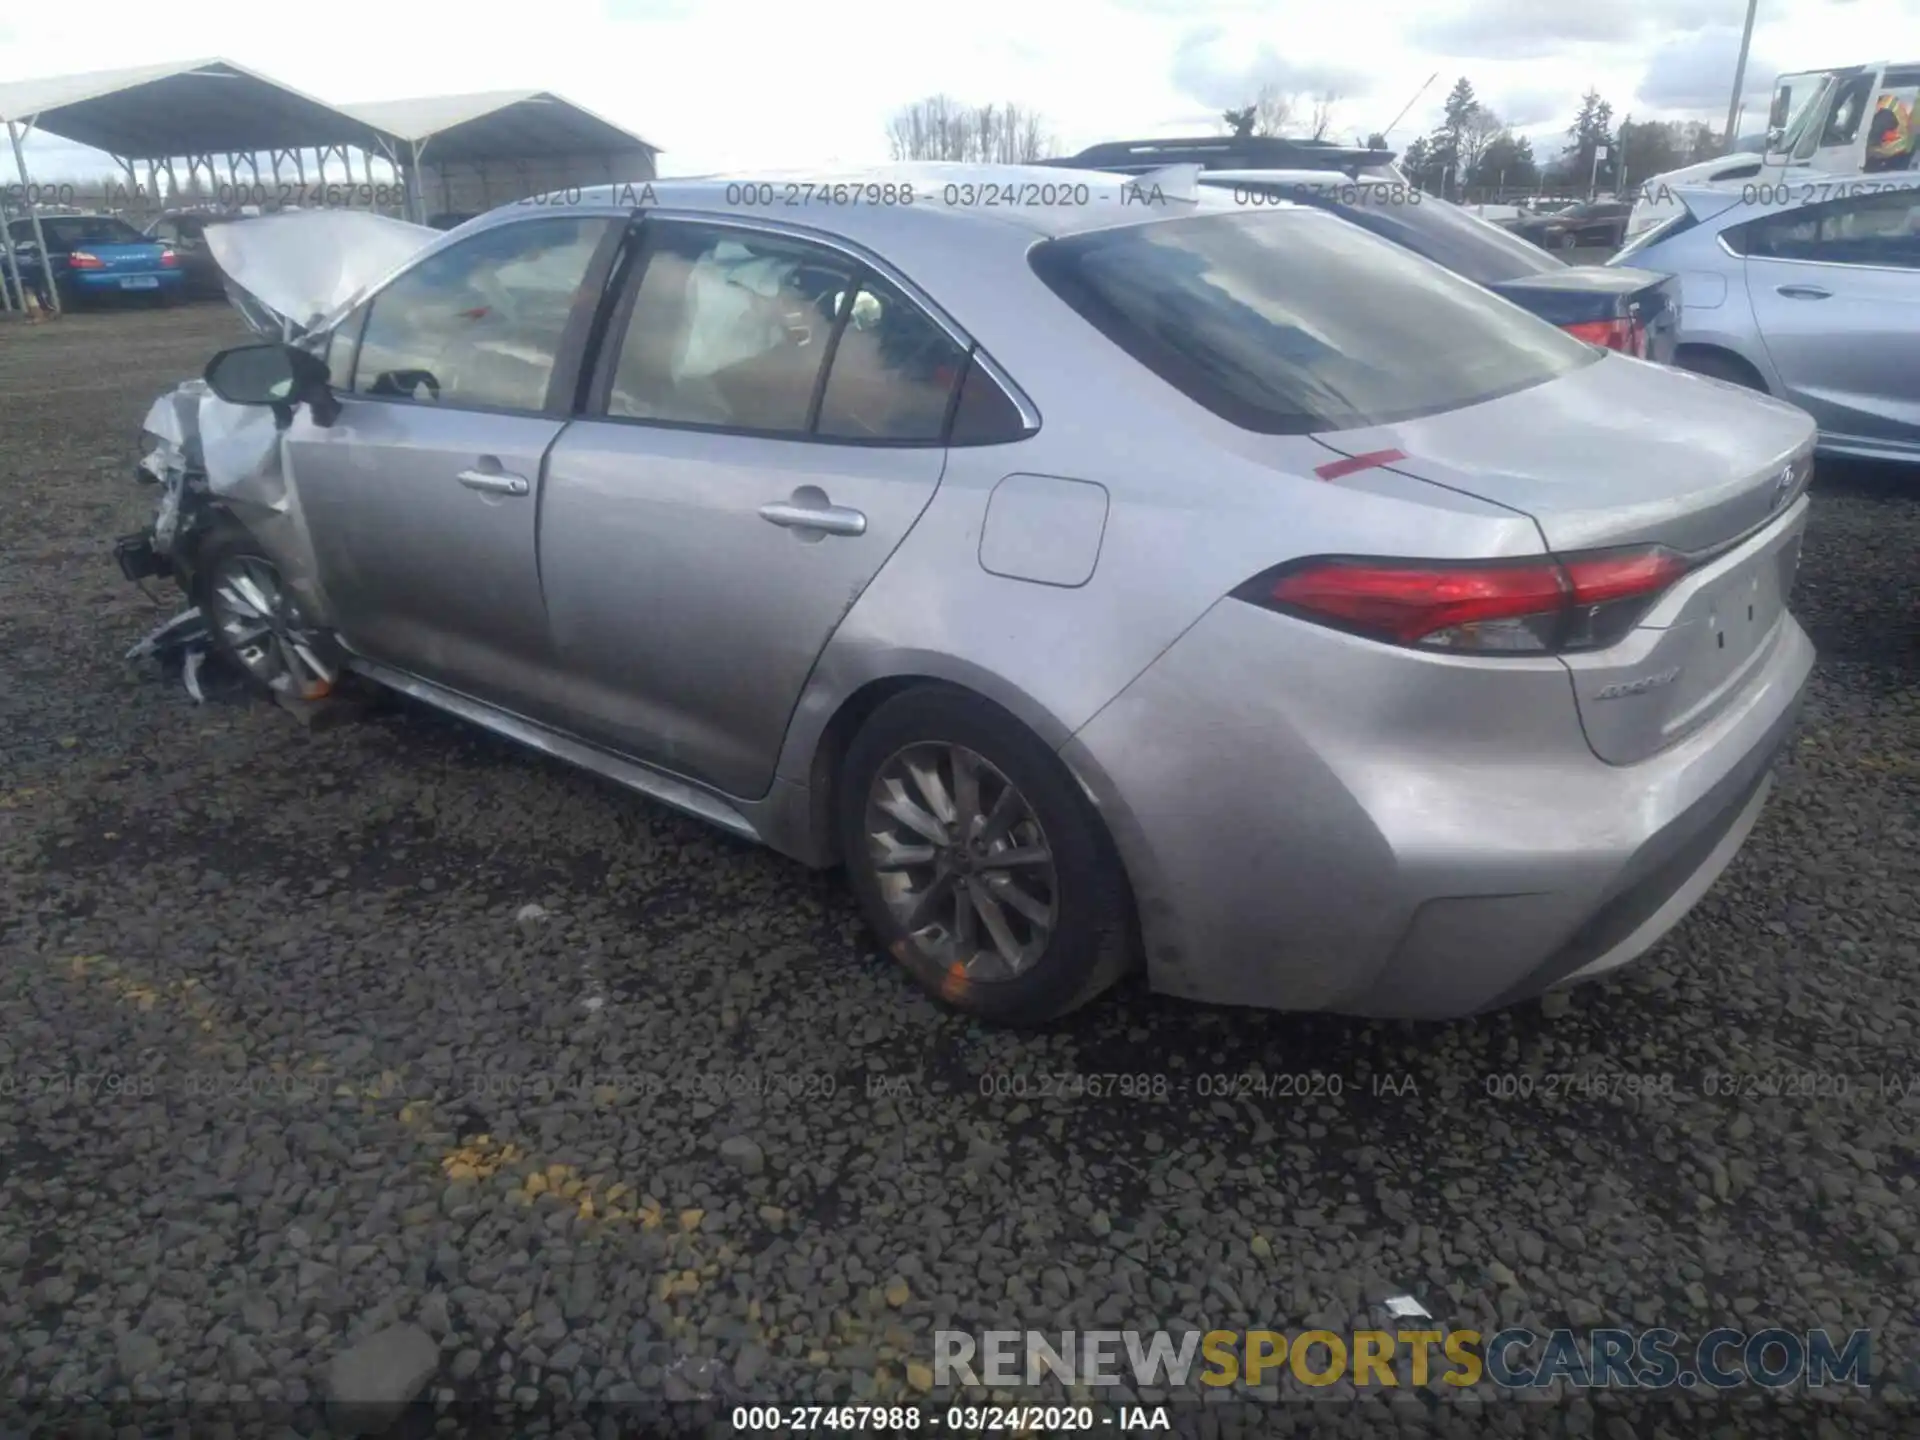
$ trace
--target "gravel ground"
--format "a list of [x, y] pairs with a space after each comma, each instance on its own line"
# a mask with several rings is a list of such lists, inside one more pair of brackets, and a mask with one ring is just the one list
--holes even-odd
[[[1920, 1095], [1920, 646], [1920, 473], [1823, 472], [1797, 607], [1823, 653], [1808, 713], [1767, 812], [1731, 872], [1649, 962], [1623, 978], [1476, 1021], [1425, 1027], [1207, 1010], [1125, 990], [1045, 1037], [988, 1033], [936, 1010], [876, 953], [843, 886], [427, 711], [401, 705], [317, 735], [268, 704], [192, 704], [178, 686], [119, 658], [163, 614], [117, 575], [109, 540], [147, 522], [152, 496], [129, 477], [145, 404], [239, 330], [220, 306], [0, 326], [0, 1168], [0, 1421], [76, 1418], [83, 1398], [287, 1406], [303, 1431], [346, 1368], [376, 1360], [473, 1415], [552, 1417], [555, 1397], [629, 1403], [915, 1397], [938, 1329], [1366, 1325], [1369, 1301], [1407, 1289], [1446, 1325], [1870, 1328], [1880, 1398], [1817, 1433], [1890, 1433], [1919, 1384], [1920, 1176]], [[1567, 1434], [1689, 1434], [1687, 1402], [1631, 1422], [1601, 1398], [1552, 1412]], [[1202, 1075], [1321, 1073], [1317, 1094], [1202, 1098]], [[1051, 1076], [1166, 1076], [1163, 1099], [1041, 1093]], [[1361, 1429], [1378, 1400], [1313, 1407], [1318, 1434]], [[1544, 1429], [1543, 1406], [1492, 1402], [1488, 1430]], [[1284, 1430], [1302, 1410], [1219, 1409], [1217, 1416]], [[1768, 1411], [1746, 1433], [1814, 1434], [1806, 1418]], [[1490, 1094], [1524, 1072], [1530, 1094]]]

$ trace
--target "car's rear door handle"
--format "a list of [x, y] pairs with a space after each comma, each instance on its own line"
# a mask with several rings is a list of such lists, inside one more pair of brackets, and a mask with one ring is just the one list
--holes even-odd
[[1830, 298], [1831, 292], [1821, 287], [1809, 285], [1782, 285], [1777, 288], [1777, 293], [1784, 297], [1798, 299], [1821, 299]]
[[468, 469], [458, 473], [456, 478], [463, 486], [479, 492], [512, 496], [526, 496], [529, 492], [529, 483], [525, 477], [519, 475]]
[[828, 503], [807, 503], [792, 501], [781, 501], [760, 506], [758, 514], [765, 520], [786, 528], [817, 531], [832, 535], [859, 536], [864, 534], [867, 526], [866, 516], [861, 511]]

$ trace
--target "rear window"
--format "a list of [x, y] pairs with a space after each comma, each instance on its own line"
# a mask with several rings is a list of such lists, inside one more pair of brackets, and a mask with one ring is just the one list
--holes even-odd
[[49, 246], [54, 252], [92, 244], [152, 243], [130, 224], [113, 217], [70, 217], [44, 218], [40, 221]]
[[[1280, 196], [1320, 205], [1481, 285], [1491, 285], [1563, 270], [1564, 263], [1540, 247], [1441, 199], [1421, 195], [1417, 199], [1403, 186], [1348, 184], [1336, 187], [1276, 186], [1272, 190]], [[1263, 187], [1242, 183], [1235, 188], [1243, 191]]]
[[1676, 238], [1698, 224], [1697, 218], [1682, 204], [1677, 213], [1666, 217], [1632, 238], [1607, 262], [1611, 265], [1625, 265], [1634, 257], [1642, 254], [1657, 244]]
[[1600, 352], [1414, 253], [1317, 211], [1292, 208], [1265, 213], [1197, 216], [1057, 238], [1034, 248], [1031, 263], [1044, 283], [1113, 342], [1191, 399], [1241, 428], [1268, 434], [1310, 433], [1390, 423], [1480, 403], [1540, 384], [1600, 359]]

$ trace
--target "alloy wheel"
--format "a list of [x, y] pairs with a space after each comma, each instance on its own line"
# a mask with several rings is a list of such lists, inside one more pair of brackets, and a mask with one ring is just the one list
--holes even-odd
[[1059, 918], [1058, 874], [1051, 848], [1033, 806], [1004, 773], [978, 753], [959, 745], [923, 742], [895, 752], [875, 773], [866, 805], [867, 854], [885, 904], [911, 941], [946, 967], [981, 983], [1006, 981], [1026, 973], [1045, 952]]
[[272, 564], [257, 556], [237, 555], [221, 560], [208, 583], [210, 618], [229, 652], [258, 680], [274, 691], [309, 700], [321, 698], [332, 690], [335, 670], [322, 658], [319, 635], [305, 624], [295, 603]]

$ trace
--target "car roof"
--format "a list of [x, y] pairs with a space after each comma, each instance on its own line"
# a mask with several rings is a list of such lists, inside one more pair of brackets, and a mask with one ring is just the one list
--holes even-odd
[[1203, 182], [1218, 187], [1235, 183], [1275, 183], [1298, 184], [1336, 191], [1360, 185], [1407, 185], [1393, 175], [1363, 173], [1354, 178], [1337, 171], [1308, 168], [1284, 168], [1279, 169], [1230, 169], [1208, 170], [1200, 177]]
[[813, 229], [878, 246], [896, 242], [938, 218], [948, 223], [1024, 232], [1041, 239], [1127, 224], [1238, 208], [1215, 188], [1180, 184], [1188, 175], [1130, 175], [1035, 165], [902, 162], [829, 171], [766, 172], [632, 181], [556, 192], [498, 207], [486, 217], [497, 223], [548, 207], [558, 212], [578, 206], [606, 214], [637, 209], [693, 212], [718, 218], [769, 221]]
[[1041, 163], [1051, 166], [1141, 173], [1176, 163], [1198, 163], [1209, 171], [1233, 168], [1299, 168], [1325, 171], [1345, 169], [1357, 165], [1390, 163], [1397, 155], [1393, 150], [1351, 146], [1328, 140], [1275, 136], [1210, 135], [1204, 136], [1107, 141], [1090, 146], [1074, 155]]

